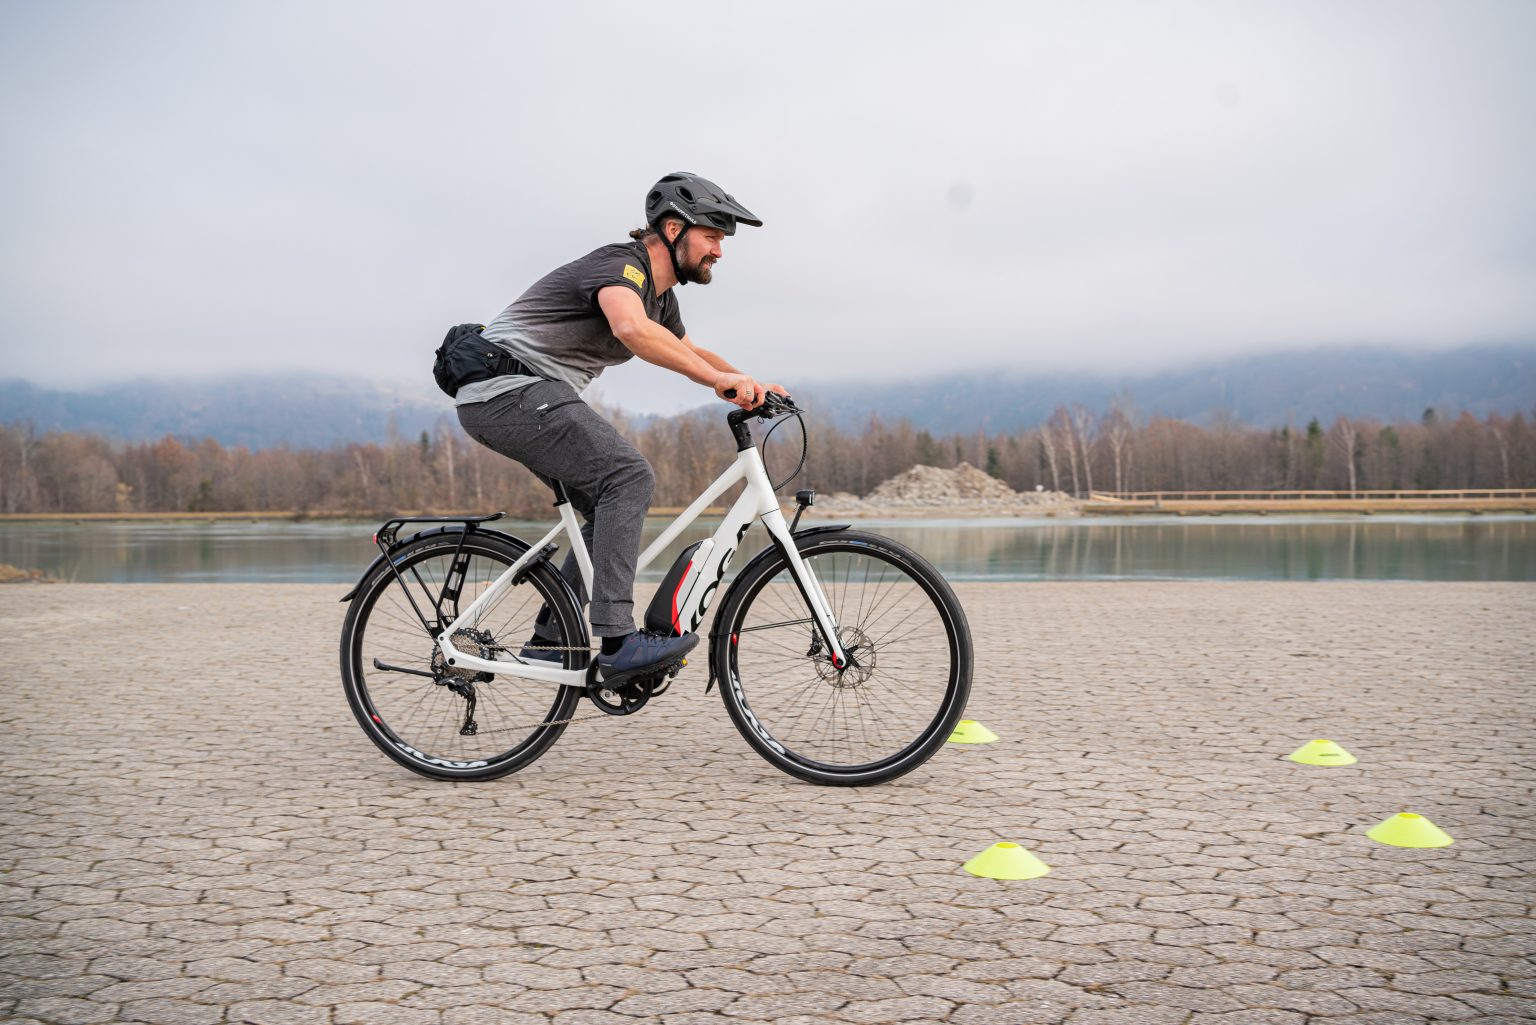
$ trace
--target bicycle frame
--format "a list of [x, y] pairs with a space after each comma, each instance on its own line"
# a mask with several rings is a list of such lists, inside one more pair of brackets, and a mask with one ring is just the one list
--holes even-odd
[[[754, 519], [761, 519], [769, 534], [786, 555], [792, 573], [835, 666], [840, 667], [848, 660], [839, 640], [832, 612], [817, 578], [800, 557], [757, 449], [749, 444], [738, 452], [736, 461], [663, 531], [639, 557], [636, 570], [645, 570], [683, 530], [723, 493], [744, 479], [746, 486], [712, 537], [713, 545], [698, 576], [707, 585], [693, 587], [678, 613], [678, 622], [696, 631], [729, 566], [729, 562]], [[588, 669], [567, 670], [510, 658], [486, 659], [463, 653], [454, 647], [450, 639], [458, 630], [475, 626], [481, 611], [495, 602], [527, 564], [543, 556], [544, 549], [563, 533], [569, 540], [589, 596], [593, 590], [592, 566], [575, 512], [567, 501], [559, 503], [560, 522], [506, 570], [440, 633], [436, 640], [449, 665], [504, 676], [584, 689], [587, 685]]]

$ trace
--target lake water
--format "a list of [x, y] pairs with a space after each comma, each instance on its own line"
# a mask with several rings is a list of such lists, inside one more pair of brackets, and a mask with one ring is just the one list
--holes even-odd
[[[887, 534], [920, 551], [952, 580], [1103, 580], [1136, 579], [1536, 581], [1536, 516], [1342, 516], [1104, 517], [938, 521], [863, 521], [855, 526]], [[0, 523], [0, 562], [80, 582], [299, 582], [347, 584], [355, 580], [376, 552], [370, 537], [377, 523], [314, 522], [103, 522]], [[502, 521], [503, 529], [533, 541], [547, 528], [545, 524]], [[713, 522], [705, 521], [675, 543], [674, 550], [713, 531]], [[758, 526], [743, 541], [749, 554], [766, 544], [766, 533]], [[657, 581], [671, 560], [669, 556], [640, 577]], [[668, 521], [648, 520], [646, 542], [658, 534]]]

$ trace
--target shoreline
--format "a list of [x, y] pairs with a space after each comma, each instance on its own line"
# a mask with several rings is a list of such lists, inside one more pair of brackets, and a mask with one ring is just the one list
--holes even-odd
[[[850, 506], [817, 503], [808, 513], [817, 519], [900, 520], [1013, 519], [1061, 519], [1085, 517], [1190, 516], [1218, 517], [1236, 515], [1258, 516], [1281, 515], [1297, 516], [1423, 514], [1466, 515], [1505, 514], [1536, 515], [1536, 499], [1486, 500], [1422, 499], [1386, 500], [1331, 500], [1247, 501], [1239, 500], [1114, 502], [1092, 501], [1046, 505], [981, 505], [977, 504]], [[468, 513], [457, 511], [368, 512], [332, 511], [293, 511], [0, 513], [0, 523], [169, 523], [380, 522], [393, 516], [443, 516]], [[647, 517], [675, 517], [684, 510], [680, 507], [651, 507]], [[708, 507], [700, 516], [723, 516], [726, 507]], [[509, 514], [504, 519], [508, 522], [546, 522]], [[786, 517], [793, 517], [796, 507], [791, 502], [781, 507]]]

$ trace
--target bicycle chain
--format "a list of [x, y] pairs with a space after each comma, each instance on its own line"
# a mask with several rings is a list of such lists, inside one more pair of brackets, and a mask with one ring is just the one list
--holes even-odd
[[497, 729], [481, 730], [477, 732], [476, 736], [487, 736], [511, 732], [520, 732], [526, 730], [542, 728], [547, 726], [562, 725], [595, 719], [612, 719], [616, 716], [601, 712], [590, 715], [577, 716], [556, 720], [550, 720], [534, 724], [516, 725]]
[[[591, 715], [569, 717], [564, 719], [544, 721], [540, 723], [517, 725], [481, 731], [476, 735], [485, 736], [557, 725], [567, 725], [572, 723], [597, 719], [612, 719], [616, 717], [602, 711]], [[541, 650], [566, 652], [567, 651], [586, 651], [591, 657], [595, 657], [597, 650], [586, 646], [550, 646], [541, 646]], [[491, 644], [484, 646], [493, 651], [510, 652], [511, 648], [501, 645]]]

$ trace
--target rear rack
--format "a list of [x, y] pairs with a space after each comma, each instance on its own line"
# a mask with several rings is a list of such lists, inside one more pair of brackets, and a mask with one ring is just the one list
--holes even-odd
[[465, 523], [466, 533], [474, 531], [475, 525], [503, 518], [504, 512], [495, 513], [475, 516], [404, 516], [393, 518], [385, 522], [374, 535], [374, 540], [381, 550], [386, 550], [394, 545], [399, 528], [408, 523]]

